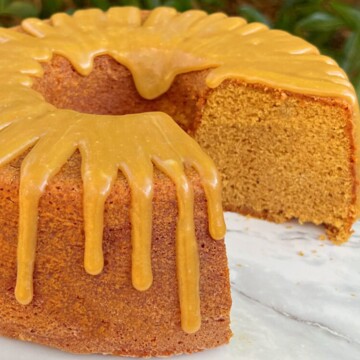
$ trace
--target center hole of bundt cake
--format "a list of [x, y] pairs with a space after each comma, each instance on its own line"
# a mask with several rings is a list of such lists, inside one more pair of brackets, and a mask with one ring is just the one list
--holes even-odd
[[71, 109], [82, 113], [112, 115], [120, 115], [154, 111], [162, 111], [168, 114], [186, 130], [192, 128], [200, 111], [207, 88], [205, 84], [206, 70], [194, 72], [177, 76], [169, 90], [161, 96], [153, 100], [147, 100], [141, 97], [137, 91], [133, 81], [132, 75], [128, 69], [107, 55], [99, 56], [95, 58], [93, 71], [87, 76], [80, 75], [66, 58], [55, 55], [50, 63], [43, 63], [44, 73], [43, 77], [35, 79], [33, 88], [41, 93], [48, 102], [61, 109]]

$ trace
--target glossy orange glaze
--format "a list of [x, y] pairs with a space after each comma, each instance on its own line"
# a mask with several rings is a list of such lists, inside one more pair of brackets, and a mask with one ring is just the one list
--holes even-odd
[[221, 188], [218, 175], [213, 163], [202, 151], [195, 141], [185, 134], [170, 117], [162, 113], [148, 113], [119, 116], [92, 115], [57, 109], [44, 101], [43, 97], [31, 88], [33, 76], [43, 76], [40, 62], [49, 61], [54, 53], [66, 57], [80, 74], [85, 76], [92, 71], [94, 57], [106, 53], [131, 70], [138, 92], [146, 99], [154, 99], [168, 90], [177, 74], [213, 67], [206, 80], [210, 88], [217, 87], [224, 79], [233, 78], [313, 95], [345, 98], [356, 109], [356, 95], [346, 76], [333, 60], [319, 54], [317, 49], [303, 40], [278, 30], [271, 30], [259, 23], [247, 24], [244, 19], [228, 17], [221, 13], [209, 15], [201, 11], [190, 11], [180, 14], [170, 8], [157, 8], [143, 22], [140, 9], [131, 7], [111, 8], [107, 13], [97, 10], [78, 11], [72, 16], [65, 14], [54, 14], [49, 24], [37, 19], [27, 19], [21, 24], [26, 34], [0, 28], [0, 113], [0, 165], [7, 163], [29, 148], [33, 147], [23, 162], [21, 170], [18, 263], [16, 298], [22, 304], [29, 304], [33, 298], [32, 280], [35, 258], [38, 209], [39, 200], [48, 182], [77, 149], [81, 151], [84, 189], [85, 248], [84, 267], [89, 274], [95, 275], [101, 272], [104, 264], [102, 246], [104, 204], [119, 169], [125, 174], [132, 192], [131, 218], [132, 226], [132, 279], [134, 287], [142, 292], [152, 285], [151, 259], [152, 199], [152, 174], [154, 165], [169, 176], [176, 185], [179, 211], [177, 233], [177, 266], [183, 330], [190, 333], [197, 331], [201, 324], [199, 292], [199, 264], [193, 217], [193, 192], [184, 172], [184, 163], [195, 167], [201, 176], [208, 201], [209, 231], [214, 239], [224, 238], [225, 230], [221, 204]]

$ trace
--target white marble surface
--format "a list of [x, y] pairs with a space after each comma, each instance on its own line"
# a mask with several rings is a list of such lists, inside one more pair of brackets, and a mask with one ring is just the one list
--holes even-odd
[[[324, 230], [311, 225], [301, 226], [295, 223], [278, 225], [229, 213], [226, 217], [228, 227], [227, 242], [233, 296], [232, 325], [234, 336], [230, 344], [215, 350], [193, 355], [178, 357], [185, 360], [296, 360], [360, 360], [360, 222], [355, 227], [355, 233], [349, 242], [341, 246], [336, 246], [327, 241], [317, 240]], [[101, 356], [77, 356], [67, 354], [40, 346], [7, 339], [0, 339], [0, 360], [101, 360], [114, 358]]]

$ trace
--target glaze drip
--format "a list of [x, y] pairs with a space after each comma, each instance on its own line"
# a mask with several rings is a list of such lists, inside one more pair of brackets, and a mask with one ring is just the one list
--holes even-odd
[[40, 77], [43, 73], [41, 62], [50, 61], [54, 53], [67, 58], [78, 72], [85, 76], [92, 72], [94, 57], [105, 54], [111, 56], [130, 70], [139, 93], [146, 99], [154, 99], [168, 90], [177, 74], [212, 68], [206, 80], [208, 86], [214, 88], [227, 78], [237, 78], [306, 94], [344, 98], [356, 108], [356, 95], [346, 76], [333, 60], [319, 54], [317, 49], [301, 39], [257, 23], [247, 24], [244, 19], [227, 17], [223, 14], [208, 15], [200, 11], [190, 11], [180, 14], [169, 8], [154, 9], [144, 20], [140, 10], [132, 7], [111, 8], [107, 13], [97, 10], [78, 11], [72, 16], [56, 13], [48, 23], [37, 19], [26, 19], [22, 24], [23, 33], [0, 28], [0, 114], [0, 165], [7, 163], [32, 147], [21, 166], [19, 235], [18, 246], [18, 270], [15, 296], [22, 305], [30, 303], [33, 296], [33, 273], [35, 257], [39, 200], [47, 184], [78, 148], [82, 158], [83, 201], [85, 232], [84, 268], [90, 274], [97, 275], [102, 271], [104, 263], [102, 245], [104, 204], [119, 170], [126, 176], [131, 190], [132, 262], [132, 281], [135, 288], [143, 292], [152, 285], [151, 256], [152, 203], [153, 190], [152, 177], [154, 165], [169, 176], [175, 184], [178, 202], [178, 220], [176, 234], [176, 257], [182, 329], [190, 333], [197, 331], [201, 324], [199, 286], [199, 260], [194, 228], [193, 210], [194, 194], [184, 172], [184, 164], [194, 167], [200, 175], [208, 203], [209, 231], [214, 240], [223, 238], [225, 230], [221, 204], [221, 188], [217, 172], [211, 159], [203, 153], [198, 144], [183, 132], [169, 116], [158, 112], [119, 116], [93, 115], [58, 109], [47, 103], [40, 94], [31, 88], [33, 77]]
[[[279, 30], [269, 30], [265, 25], [258, 23], [247, 24], [244, 19], [237, 17], [228, 17], [220, 13], [209, 15], [202, 11], [192, 10], [179, 14], [174, 9], [161, 7], [152, 11], [143, 22], [140, 9], [129, 7], [114, 7], [106, 13], [96, 9], [78, 11], [71, 17], [65, 14], [54, 14], [49, 24], [37, 19], [27, 19], [22, 24], [23, 29], [38, 39], [41, 46], [68, 59], [80, 74], [86, 75], [91, 72], [95, 55], [108, 54], [131, 71], [138, 91], [145, 99], [154, 99], [168, 90], [177, 74], [214, 67], [207, 77], [207, 85], [212, 88], [217, 87], [224, 79], [237, 78], [252, 82], [258, 82], [298, 92], [324, 96], [345, 97], [355, 104], [356, 95], [346, 75], [330, 57], [320, 55], [318, 49], [302, 39]], [[282, 63], [286, 63], [286, 67], [278, 67]]]
[[[179, 206], [179, 215], [176, 233], [177, 265], [183, 330], [193, 332], [199, 329], [201, 323], [198, 281], [199, 277], [199, 261], [194, 228], [193, 209], [194, 204], [193, 193], [184, 171], [184, 164], [188, 164], [198, 169], [207, 196], [209, 209], [209, 231], [214, 239], [223, 239], [225, 229], [221, 207], [221, 188], [217, 172], [213, 163], [194, 140], [187, 135], [169, 116], [163, 113], [148, 113], [121, 116], [91, 115], [79, 113], [69, 110], [57, 110], [42, 102], [35, 103], [33, 98], [31, 104], [20, 109], [14, 106], [8, 115], [15, 121], [1, 122], [5, 128], [0, 133], [0, 165], [10, 161], [29, 148], [33, 147], [21, 165], [19, 238], [18, 243], [18, 272], [15, 294], [18, 301], [23, 304], [30, 303], [33, 296], [32, 275], [35, 261], [38, 209], [39, 200], [47, 184], [78, 148], [82, 157], [82, 166], [81, 171], [84, 188], [83, 202], [85, 230], [85, 244], [84, 267], [89, 274], [96, 275], [102, 272], [104, 262], [102, 248], [104, 206], [119, 168], [127, 178], [131, 190], [132, 260], [132, 281], [135, 288], [141, 291], [147, 290], [152, 285], [151, 256], [152, 204], [153, 187], [152, 182], [153, 164], [170, 177], [175, 184]], [[38, 114], [16, 120], [17, 115], [32, 107], [38, 108]]]

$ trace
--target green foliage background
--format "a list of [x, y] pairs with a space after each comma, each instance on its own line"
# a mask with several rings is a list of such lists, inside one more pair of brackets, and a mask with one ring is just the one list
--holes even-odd
[[254, 1], [206, 0], [32, 0], [13, 1], [9, 0], [0, 0], [0, 26], [12, 26], [17, 24], [27, 17], [34, 17], [47, 18], [56, 12], [64, 11], [71, 13], [80, 8], [95, 7], [105, 10], [111, 6], [132, 5], [147, 9], [152, 9], [158, 6], [173, 6], [181, 12], [192, 8], [202, 9], [208, 12], [222, 11], [232, 15], [240, 15], [251, 21], [261, 21], [271, 27], [285, 30], [302, 37], [316, 45], [322, 53], [333, 57], [346, 72], [353, 83], [360, 99], [360, 1], [353, 1], [353, 6], [338, 0], [312, 0]]

